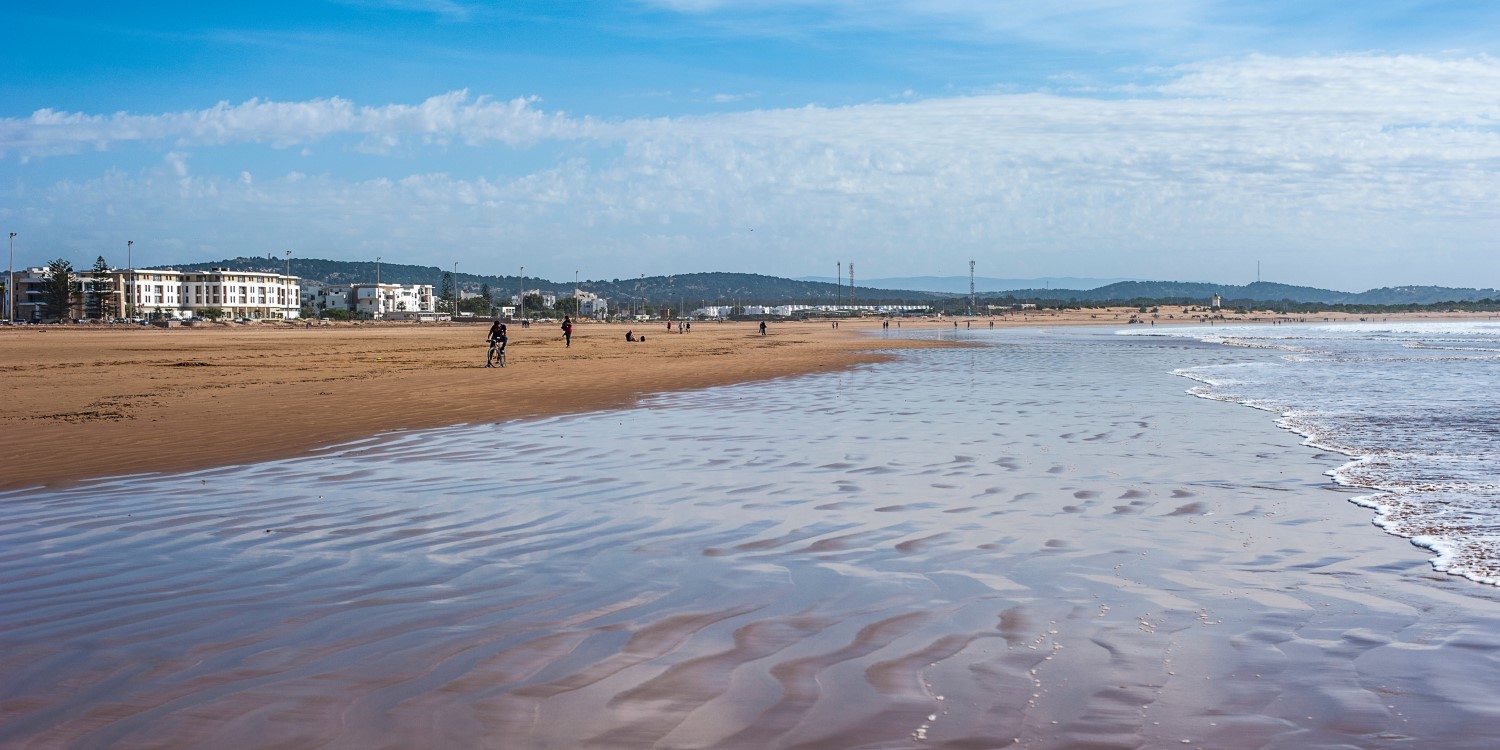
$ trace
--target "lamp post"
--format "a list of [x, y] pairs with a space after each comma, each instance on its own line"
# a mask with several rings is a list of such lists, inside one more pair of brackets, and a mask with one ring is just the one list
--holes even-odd
[[455, 319], [458, 315], [458, 309], [459, 293], [457, 269], [459, 264], [456, 260], [453, 265], [453, 293], [451, 314]]
[[575, 269], [575, 281], [574, 296], [575, 312], [581, 314], [581, 302], [579, 299], [579, 285], [578, 281], [579, 277], [579, 271]]
[[381, 286], [380, 267], [381, 256], [377, 256], [376, 261], [376, 274], [377, 280], [376, 291], [376, 303], [374, 317], [378, 319], [380, 316], [380, 311], [383, 301], [383, 294]]
[[134, 312], [136, 307], [134, 303], [135, 293], [135, 277], [133, 269], [133, 261], [132, 256], [133, 240], [127, 240], [127, 274], [128, 278], [125, 297], [125, 310], [127, 317], [133, 317]]
[[6, 289], [6, 295], [7, 307], [6, 316], [9, 323], [14, 324], [14, 240], [17, 235], [17, 232], [9, 232], [10, 257]]
[[282, 283], [283, 307], [282, 317], [286, 318], [287, 310], [290, 306], [289, 282], [290, 278], [289, 265], [291, 250], [285, 250], [285, 277]]
[[521, 266], [518, 281], [519, 285], [517, 298], [518, 302], [516, 308], [518, 317], [520, 317], [524, 310], [524, 266]]

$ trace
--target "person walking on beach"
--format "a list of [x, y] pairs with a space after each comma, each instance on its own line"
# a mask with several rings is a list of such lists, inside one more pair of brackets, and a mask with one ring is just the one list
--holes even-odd
[[569, 316], [565, 316], [564, 320], [561, 327], [565, 341], [565, 348], [570, 348], [573, 325]]
[[489, 346], [486, 361], [486, 368], [493, 367], [494, 361], [498, 359], [504, 368], [504, 352], [508, 343], [507, 326], [497, 318], [489, 330], [487, 338]]
[[765, 336], [767, 332], [767, 325], [765, 321], [760, 321], [759, 327], [760, 335]]

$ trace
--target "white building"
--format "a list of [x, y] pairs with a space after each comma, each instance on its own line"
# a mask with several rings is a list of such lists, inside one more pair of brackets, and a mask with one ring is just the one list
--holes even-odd
[[301, 304], [298, 277], [269, 272], [219, 270], [185, 271], [153, 269], [114, 270], [110, 273], [114, 308], [135, 315], [178, 318], [198, 317], [205, 311], [218, 311], [223, 317], [261, 319], [294, 319], [299, 317]]
[[578, 300], [580, 313], [587, 316], [601, 318], [608, 314], [608, 301], [594, 293], [585, 291], [578, 291], [576, 295]]
[[[524, 290], [523, 295], [536, 295], [541, 296], [544, 306], [550, 308], [555, 306], [557, 299], [557, 295], [550, 293], [544, 293], [539, 289], [533, 289], [529, 290]], [[520, 305], [522, 300], [512, 295], [511, 300], [513, 304]]]
[[431, 285], [382, 284], [355, 284], [351, 286], [351, 308], [357, 315], [377, 319], [391, 317], [406, 318], [405, 314], [392, 317], [391, 313], [435, 313], [435, 301]]
[[436, 307], [431, 285], [414, 285], [357, 283], [349, 285], [311, 285], [303, 297], [304, 305], [320, 313], [330, 310], [347, 311], [357, 316], [372, 319], [401, 319], [422, 320], [431, 319]]

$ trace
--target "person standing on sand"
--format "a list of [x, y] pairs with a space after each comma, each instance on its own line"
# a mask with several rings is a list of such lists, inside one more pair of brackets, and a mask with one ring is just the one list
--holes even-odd
[[565, 347], [570, 349], [571, 341], [571, 337], [573, 326], [570, 317], [566, 316], [565, 317], [561, 327], [565, 341]]
[[760, 321], [759, 327], [760, 335], [765, 336], [767, 332], [767, 325], [765, 321]]

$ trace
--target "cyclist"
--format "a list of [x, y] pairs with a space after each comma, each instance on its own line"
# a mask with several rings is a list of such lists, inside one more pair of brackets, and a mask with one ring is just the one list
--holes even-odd
[[508, 343], [507, 326], [497, 318], [489, 329], [488, 336], [489, 349], [486, 360], [486, 367], [493, 367], [497, 359], [500, 367], [505, 367], [505, 349]]

